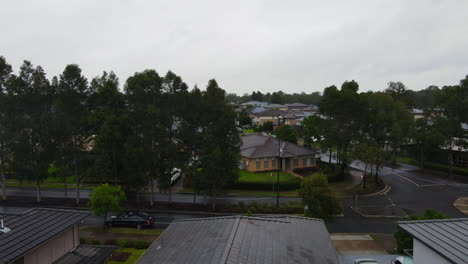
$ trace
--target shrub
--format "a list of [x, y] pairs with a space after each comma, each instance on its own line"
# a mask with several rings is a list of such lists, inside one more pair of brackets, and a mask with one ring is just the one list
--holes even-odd
[[151, 244], [150, 242], [146, 241], [135, 241], [134, 243], [134, 247], [137, 249], [147, 249]]
[[92, 239], [91, 242], [92, 245], [100, 245], [101, 243], [101, 241], [97, 239]]
[[126, 239], [121, 239], [119, 240], [118, 241], [118, 245], [121, 247], [127, 248], [131, 248], [134, 247], [134, 241]]
[[80, 237], [80, 244], [86, 244], [87, 242], [86, 238], [82, 237]]
[[252, 216], [252, 212], [249, 208], [246, 213], [247, 216]]
[[107, 245], [118, 245], [118, 243], [116, 239], [108, 239], [106, 240], [105, 240], [104, 244]]

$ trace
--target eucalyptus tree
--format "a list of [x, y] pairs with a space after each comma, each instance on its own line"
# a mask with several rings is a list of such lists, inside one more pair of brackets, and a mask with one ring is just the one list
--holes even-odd
[[[76, 204], [80, 203], [80, 187], [82, 170], [79, 165], [84, 159], [84, 153], [90, 145], [92, 139], [87, 122], [90, 108], [87, 106], [89, 100], [90, 90], [87, 79], [82, 74], [81, 68], [75, 64], [70, 64], [65, 67], [57, 82], [57, 95], [54, 104], [57, 116], [57, 123], [60, 128], [60, 133], [57, 140], [59, 144], [59, 159], [56, 161], [63, 165], [62, 170], [69, 172], [73, 171], [75, 179], [75, 188]], [[66, 177], [68, 173], [65, 173], [65, 197], [66, 195]]]
[[126, 158], [125, 155], [125, 147], [127, 136], [130, 130], [128, 124], [128, 115], [123, 95], [118, 88], [118, 79], [113, 72], [108, 73], [104, 72], [101, 77], [94, 78], [91, 83], [91, 90], [93, 91], [92, 102], [94, 108], [88, 117], [88, 121], [93, 133], [94, 147], [93, 145], [94, 162], [91, 170], [99, 182], [111, 182], [118, 184], [125, 179], [127, 171], [125, 165]]
[[13, 105], [15, 120], [9, 120], [15, 123], [12, 128], [15, 134], [12, 140], [12, 150], [14, 161], [12, 168], [17, 173], [21, 174], [27, 172], [35, 180], [37, 202], [41, 202], [40, 186], [43, 179], [47, 177], [49, 165], [53, 163], [56, 150], [56, 145], [53, 136], [55, 134], [53, 102], [54, 92], [43, 70], [40, 66], [35, 67], [28, 61], [24, 61], [18, 76], [13, 76], [7, 87], [8, 93], [14, 97]]
[[11, 136], [9, 128], [9, 121], [8, 119], [10, 110], [8, 101], [10, 97], [7, 93], [7, 82], [11, 77], [12, 71], [12, 67], [8, 64], [3, 56], [0, 56], [0, 179], [2, 187], [2, 200], [7, 200], [6, 185], [6, 179], [5, 172], [7, 160], [9, 155], [8, 150], [8, 145], [9, 145]]
[[126, 148], [128, 166], [133, 170], [132, 174], [136, 181], [133, 186], [137, 191], [146, 184], [150, 187], [151, 194], [150, 201], [150, 205], [154, 206], [154, 184], [159, 174], [162, 156], [159, 148], [161, 139], [162, 131], [160, 122], [161, 116], [161, 111], [160, 106], [162, 102], [162, 79], [155, 70], [145, 70], [145, 71], [137, 73], [127, 79], [124, 89], [126, 98], [129, 118], [129, 132]]
[[[200, 165], [203, 185], [206, 192], [215, 198], [217, 194], [223, 192], [226, 187], [237, 181], [239, 169], [240, 151], [240, 136], [235, 124], [236, 114], [233, 109], [224, 99], [225, 95], [225, 91], [220, 88], [214, 79], [209, 81], [207, 88], [203, 95], [202, 143], [200, 147]], [[212, 207], [215, 208], [215, 203], [212, 198]]]

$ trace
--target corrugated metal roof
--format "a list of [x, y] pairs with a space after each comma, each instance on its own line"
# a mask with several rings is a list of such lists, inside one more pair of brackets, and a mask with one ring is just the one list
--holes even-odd
[[339, 264], [337, 255], [323, 221], [317, 219], [291, 216], [261, 217], [230, 216], [228, 217], [220, 217], [177, 221], [172, 223], [150, 247], [138, 261], [137, 264], [166, 263], [221, 264], [254, 263], [318, 263]]
[[440, 255], [453, 263], [468, 263], [468, 218], [461, 218], [459, 219], [427, 220], [413, 221], [402, 221], [398, 222], [399, 226], [408, 232], [416, 239], [430, 248]]
[[9, 263], [24, 255], [65, 230], [90, 215], [90, 213], [70, 210], [48, 209], [39, 208], [26, 211], [20, 215], [0, 215], [0, 218], [4, 219], [4, 225], [12, 230], [7, 233], [0, 232], [0, 264]]

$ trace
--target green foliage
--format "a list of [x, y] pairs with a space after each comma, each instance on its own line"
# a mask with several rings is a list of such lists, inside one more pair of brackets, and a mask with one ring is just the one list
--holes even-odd
[[272, 124], [271, 120], [260, 125], [254, 125], [253, 128], [254, 132], [273, 132], [273, 122]]
[[246, 216], [252, 216], [252, 212], [249, 208], [246, 213]]
[[[395, 233], [394, 232], [394, 236], [397, 242], [397, 245], [398, 251], [403, 252], [403, 250], [408, 249], [412, 249], [413, 247], [413, 239], [411, 235], [400, 227], [397, 227], [397, 229]], [[420, 216], [416, 215], [411, 215], [408, 220], [410, 221], [417, 220], [422, 220], [445, 219], [449, 219], [450, 217], [433, 209], [430, 208], [425, 211], [424, 215]]]
[[144, 249], [148, 248], [151, 244], [151, 242], [145, 241], [134, 240], [126, 239], [119, 239], [117, 242], [118, 245], [123, 248], [129, 248]]
[[88, 205], [90, 209], [95, 215], [99, 216], [103, 214], [107, 214], [108, 211], [122, 211], [122, 204], [126, 201], [126, 197], [125, 193], [121, 190], [120, 186], [111, 186], [108, 184], [103, 184], [93, 189], [93, 192], [89, 195], [89, 199]]
[[299, 194], [302, 198], [304, 204], [307, 205], [311, 216], [322, 219], [326, 222], [329, 222], [333, 216], [342, 212], [341, 204], [337, 197], [334, 195], [328, 185], [326, 177], [320, 174], [314, 174], [310, 176], [303, 179], [301, 183], [301, 188], [298, 190]]
[[252, 119], [249, 115], [249, 114], [246, 109], [241, 109], [237, 114], [237, 119], [239, 123], [240, 126], [249, 125], [253, 124], [252, 123]]
[[276, 137], [284, 141], [290, 142], [294, 144], [297, 144], [298, 136], [297, 138], [297, 133], [295, 128], [289, 125], [279, 126], [275, 131]]
[[92, 239], [91, 242], [92, 245], [100, 245], [101, 243], [101, 241], [97, 239]]

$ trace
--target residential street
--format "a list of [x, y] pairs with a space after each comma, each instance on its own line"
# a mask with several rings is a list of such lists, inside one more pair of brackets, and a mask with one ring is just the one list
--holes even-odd
[[[406, 214], [423, 214], [426, 208], [432, 208], [453, 217], [464, 217], [465, 215], [459, 211], [452, 204], [458, 197], [468, 197], [468, 184], [451, 181], [422, 171], [418, 168], [406, 165], [402, 165], [397, 169], [385, 168], [381, 170], [381, 178], [391, 186], [391, 190], [386, 194], [366, 197], [358, 197], [357, 204], [358, 208], [367, 207], [374, 207], [378, 210], [389, 207], [401, 208]], [[334, 222], [329, 225], [330, 232], [386, 233], [394, 233], [395, 223], [400, 219], [381, 217], [363, 217], [350, 208], [356, 205], [355, 197], [343, 197], [344, 217], [337, 217]], [[216, 203], [237, 202], [242, 201], [247, 202], [252, 201], [274, 203], [276, 198], [272, 197], [231, 196], [221, 196], [216, 198]], [[164, 227], [175, 219], [209, 216], [196, 214], [178, 214], [156, 213], [155, 217], [159, 220], [159, 226]], [[8, 195], [15, 196], [35, 196], [35, 190], [31, 188], [8, 188]], [[193, 202], [193, 196], [189, 194], [172, 194], [172, 201], [189, 203]], [[63, 191], [56, 189], [44, 189], [42, 193], [43, 197], [64, 197]], [[102, 223], [102, 217], [93, 216], [87, 220], [87, 224], [98, 224]], [[164, 194], [155, 194], [156, 201], [168, 201], [168, 196]], [[201, 203], [211, 201], [199, 195], [196, 201]], [[89, 196], [90, 190], [81, 190], [81, 197]], [[358, 163], [351, 164], [355, 169], [363, 165]], [[299, 198], [281, 198], [282, 202]], [[74, 192], [69, 192], [69, 197], [74, 197]], [[149, 194], [144, 194], [145, 199], [149, 199]]]

